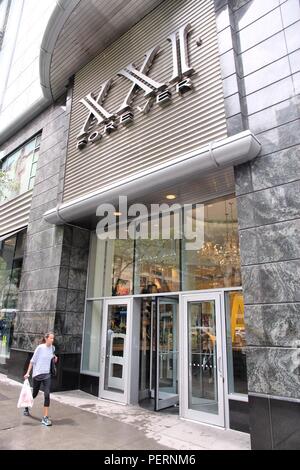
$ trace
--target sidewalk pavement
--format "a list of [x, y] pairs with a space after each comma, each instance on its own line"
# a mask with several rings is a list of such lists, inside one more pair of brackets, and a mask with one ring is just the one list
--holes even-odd
[[24, 417], [21, 410], [16, 408], [21, 387], [20, 383], [10, 380], [4, 375], [0, 373], [0, 450], [48, 450], [52, 449], [59, 450], [161, 450], [245, 450], [250, 449], [250, 438], [248, 434], [230, 430], [225, 430], [217, 428], [183, 420], [170, 411], [166, 410], [158, 413], [135, 406], [123, 405], [101, 400], [82, 391], [58, 392], [51, 394], [51, 401], [50, 416], [53, 423], [52, 428], [41, 425], [43, 398], [42, 392], [36, 399], [30, 417]]

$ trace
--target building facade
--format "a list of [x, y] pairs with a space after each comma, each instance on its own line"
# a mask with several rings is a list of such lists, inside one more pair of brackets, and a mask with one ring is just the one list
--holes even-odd
[[[0, 370], [18, 381], [44, 331], [54, 331], [59, 358], [58, 375], [53, 386], [56, 390], [81, 389], [103, 399], [149, 407], [157, 412], [172, 406], [182, 418], [250, 433], [252, 449], [299, 449], [300, 386], [299, 325], [299, 223], [299, 146], [300, 8], [297, 0], [177, 0], [160, 0], [103, 2], [63, 1], [44, 4], [44, 21], [30, 39], [39, 50], [28, 61], [21, 56], [28, 13], [35, 0], [24, 0], [18, 10], [12, 2], [1, 0], [0, 5], [0, 61], [6, 64], [0, 90], [1, 213], [0, 218], [0, 313]], [[103, 229], [109, 222], [109, 231], [103, 237]]]

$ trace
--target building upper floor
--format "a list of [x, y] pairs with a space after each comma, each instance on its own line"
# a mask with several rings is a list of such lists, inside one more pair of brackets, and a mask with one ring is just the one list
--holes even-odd
[[[24, 191], [32, 187], [36, 161], [25, 158], [27, 146], [42, 128], [14, 146], [3, 144], [38, 113], [65, 94], [68, 86], [72, 88], [72, 106], [66, 162], [64, 166], [63, 191], [62, 201], [67, 204], [100, 189], [107, 188], [159, 168], [163, 169], [184, 155], [191, 157], [201, 148], [208, 151], [212, 165], [217, 154], [211, 143], [220, 142], [247, 129], [256, 133], [286, 120], [286, 111], [290, 112], [291, 120], [299, 115], [298, 104], [300, 64], [300, 45], [297, 34], [300, 18], [299, 3], [295, 0], [240, 1], [182, 0], [175, 3], [169, 0], [123, 1], [106, 2], [102, 0], [88, 2], [77, 0], [47, 1], [34, 4], [36, 0], [23, 0], [12, 2], [2, 0], [0, 13], [2, 46], [0, 57], [4, 72], [0, 81], [0, 146], [3, 172], [14, 165], [12, 180], [18, 179], [21, 157], [28, 162], [26, 184], [21, 181], [14, 182]], [[18, 196], [12, 187], [5, 198]], [[228, 164], [234, 165], [242, 162], [228, 158]], [[214, 166], [221, 166], [217, 159]], [[235, 155], [231, 147], [229, 153]]]
[[158, 4], [162, 0], [130, 1], [116, 1], [108, 2], [101, 0], [90, 2], [75, 0], [45, 0], [41, 2], [37, 0], [0, 0], [0, 145], [18, 130], [64, 93], [68, 81], [76, 71], [93, 58], [99, 50], [116, 39]]
[[37, 111], [43, 100], [43, 92], [40, 82], [39, 63], [42, 39], [50, 17], [56, 2], [52, 0], [45, 0], [41, 1], [35, 0], [0, 0], [0, 71], [0, 136], [5, 139], [16, 130], [15, 126], [18, 121], [21, 128], [30, 116], [30, 112], [34, 107]]

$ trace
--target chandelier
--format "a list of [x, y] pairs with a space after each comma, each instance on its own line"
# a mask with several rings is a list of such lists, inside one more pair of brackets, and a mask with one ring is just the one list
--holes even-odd
[[[228, 203], [230, 207], [230, 213], [228, 212], [227, 201], [225, 200], [226, 237], [225, 241], [223, 245], [215, 243], [211, 241], [206, 241], [204, 242], [200, 251], [201, 258], [205, 258], [207, 262], [205, 263], [208, 265], [218, 266], [219, 265], [222, 271], [226, 271], [233, 268], [239, 269], [240, 265], [240, 260], [239, 247], [237, 242], [237, 238], [236, 234], [234, 230], [233, 211], [233, 203], [231, 202]], [[207, 208], [207, 221], [208, 219], [208, 206]], [[231, 225], [229, 230], [229, 224]]]

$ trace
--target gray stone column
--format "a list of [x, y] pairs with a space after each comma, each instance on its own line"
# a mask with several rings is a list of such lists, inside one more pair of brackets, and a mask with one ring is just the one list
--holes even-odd
[[262, 145], [262, 151], [255, 161], [235, 169], [245, 309], [247, 348], [247, 362], [252, 448], [263, 449], [300, 449], [299, 421], [300, 417], [300, 193], [300, 71], [299, 40], [300, 14], [299, 3], [291, 0], [261, 2], [251, 0], [247, 1], [215, 2], [221, 3], [219, 12], [230, 10], [231, 26], [236, 37], [239, 77], [242, 83], [241, 107], [246, 111], [249, 128], [255, 133]]
[[64, 226], [64, 235], [62, 248], [61, 267], [63, 286], [60, 284], [59, 289], [54, 324], [53, 329], [55, 334], [56, 342], [60, 359], [59, 364], [59, 373], [56, 384], [56, 389], [70, 389], [79, 388], [79, 380], [81, 353], [84, 313], [88, 259], [89, 249], [90, 231], [76, 227]]
[[25, 254], [19, 293], [18, 308], [13, 342], [8, 370], [9, 376], [20, 379], [26, 362], [46, 331], [53, 331], [56, 335], [56, 345], [60, 358], [55, 388], [77, 388], [79, 383], [79, 374], [84, 308], [84, 302], [89, 242], [89, 231], [69, 226], [53, 226], [42, 220], [45, 211], [55, 206], [61, 199], [63, 183], [71, 102], [71, 91], [66, 98], [63, 98], [49, 110], [42, 124], [42, 136], [37, 170], [30, 213]]

